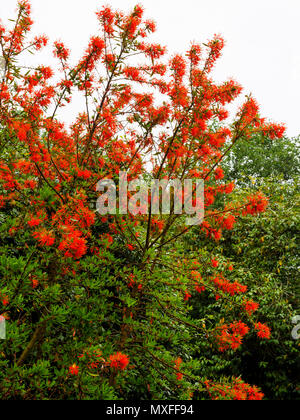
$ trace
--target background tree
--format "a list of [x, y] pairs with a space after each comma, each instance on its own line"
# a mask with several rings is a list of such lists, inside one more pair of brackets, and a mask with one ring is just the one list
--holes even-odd
[[[298, 373], [300, 360], [299, 355], [299, 343], [291, 338], [292, 318], [299, 313], [299, 240], [299, 139], [280, 139], [276, 141], [260, 137], [246, 142], [239, 142], [223, 164], [227, 169], [226, 174], [228, 181], [235, 181], [238, 186], [235, 193], [239, 196], [248, 195], [251, 190], [260, 188], [270, 200], [268, 210], [255, 218], [246, 216], [240, 218], [232, 231], [227, 231], [217, 248], [206, 242], [202, 246], [214, 253], [215, 259], [220, 266], [230, 261], [238, 277], [242, 277], [251, 290], [252, 298], [261, 305], [258, 310], [261, 319], [272, 328], [272, 338], [258, 346], [251, 336], [246, 339], [245, 345], [229, 363], [227, 356], [216, 362], [216, 355], [212, 355], [213, 364], [212, 368], [216, 375], [220, 375], [220, 366], [222, 373], [236, 375], [238, 371], [246, 381], [256, 383], [263, 388], [269, 399], [299, 399]], [[204, 316], [204, 301], [196, 296], [193, 305], [193, 314], [198, 317], [199, 311]], [[211, 305], [211, 316], [218, 311], [226, 318], [226, 314], [218, 302]]]

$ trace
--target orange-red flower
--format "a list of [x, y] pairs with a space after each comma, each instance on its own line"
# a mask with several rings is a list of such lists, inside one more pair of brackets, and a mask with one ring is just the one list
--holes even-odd
[[246, 312], [250, 315], [251, 315], [258, 310], [259, 306], [260, 306], [259, 304], [252, 301], [248, 301], [244, 303], [244, 308]]
[[52, 232], [48, 232], [48, 231], [44, 229], [44, 230], [34, 232], [32, 236], [40, 242], [38, 243], [42, 246], [51, 246], [53, 245], [55, 241], [55, 237]]
[[266, 325], [259, 322], [260, 323], [255, 324], [255, 328], [257, 332], [257, 336], [260, 338], [264, 339], [268, 339], [268, 341], [271, 337], [271, 332], [270, 328]]
[[129, 357], [126, 355], [121, 353], [121, 351], [109, 356], [110, 362], [110, 367], [111, 367], [117, 370], [125, 370], [127, 367], [129, 363]]
[[71, 375], [77, 376], [79, 373], [79, 366], [78, 366], [74, 363], [73, 365], [69, 367], [69, 371]]

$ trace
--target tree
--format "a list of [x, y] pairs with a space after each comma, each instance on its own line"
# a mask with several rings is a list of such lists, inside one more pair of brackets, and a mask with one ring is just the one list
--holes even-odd
[[[225, 275], [211, 266], [211, 256], [194, 246], [187, 258], [183, 236], [191, 230], [218, 242], [224, 229], [231, 229], [240, 215], [262, 213], [267, 205], [267, 198], [260, 193], [254, 193], [240, 200], [229, 199], [234, 184], [223, 182], [222, 161], [240, 140], [261, 133], [275, 139], [283, 135], [284, 126], [267, 122], [259, 116], [258, 104], [248, 96], [231, 126], [224, 122], [228, 116], [225, 106], [241, 93], [241, 86], [232, 80], [218, 85], [212, 81], [210, 73], [224, 46], [223, 38], [216, 36], [205, 45], [192, 45], [186, 56], [175, 55], [166, 66], [161, 60], [166, 49], [158, 44], [147, 43], [146, 39], [155, 29], [155, 23], [143, 19], [143, 8], [137, 5], [129, 16], [106, 7], [96, 14], [103, 34], [92, 37], [84, 54], [77, 64], [71, 65], [68, 50], [62, 42], [55, 42], [54, 53], [61, 65], [57, 73], [45, 65], [29, 70], [22, 67], [22, 56], [27, 51], [36, 52], [48, 43], [45, 36], [28, 39], [32, 23], [28, 0], [18, 2], [18, 14], [12, 31], [0, 26], [0, 43], [5, 64], [0, 93], [1, 134], [0, 187], [1, 248], [0, 311], [8, 320], [8, 339], [0, 344], [0, 389], [2, 398], [40, 399], [143, 398], [190, 398], [194, 394], [204, 398], [261, 399], [264, 395], [256, 386], [246, 384], [239, 378], [210, 378], [200, 359], [191, 357], [194, 337], [221, 352], [239, 348], [250, 329], [261, 339], [270, 339], [270, 330], [254, 314], [257, 305], [246, 296], [247, 288], [235, 275], [231, 282], [230, 269]], [[126, 171], [130, 180], [143, 176], [149, 184], [151, 179], [186, 180], [190, 178], [205, 180], [205, 221], [197, 228], [186, 225], [186, 215], [176, 215], [173, 195], [170, 214], [154, 216], [149, 202], [147, 215], [122, 214], [118, 205], [117, 214], [98, 215], [94, 207], [99, 195], [96, 184], [104, 178], [112, 179], [119, 189], [119, 171]], [[240, 313], [229, 312], [226, 320], [211, 320], [209, 308], [201, 320], [189, 316], [189, 299], [193, 290], [218, 298], [221, 305], [234, 307]], [[76, 90], [82, 94], [85, 107], [68, 129], [58, 118], [59, 110], [69, 103]], [[226, 202], [221, 209], [217, 204], [226, 194]]]
[[[284, 400], [299, 398], [298, 378], [299, 364], [299, 343], [291, 338], [292, 320], [299, 312], [299, 278], [298, 274], [299, 260], [298, 244], [299, 228], [299, 179], [297, 161], [297, 142], [293, 139], [284, 138], [271, 143], [269, 139], [258, 142], [239, 143], [224, 163], [229, 169], [236, 166], [234, 170], [227, 172], [227, 180], [236, 182], [238, 187], [235, 192], [238, 197], [249, 195], [252, 189], [260, 188], [269, 199], [268, 209], [256, 218], [245, 216], [240, 218], [232, 231], [227, 231], [217, 247], [211, 247], [210, 243], [197, 238], [199, 248], [207, 248], [214, 253], [214, 260], [221, 266], [229, 260], [235, 273], [251, 289], [252, 298], [260, 305], [257, 309], [259, 316], [272, 330], [272, 338], [258, 346], [256, 340], [248, 336], [243, 347], [229, 361], [227, 355], [217, 357], [209, 348], [201, 349], [199, 353], [211, 354], [215, 370], [212, 374], [237, 375], [238, 372], [248, 382], [258, 384], [264, 391], [267, 398]], [[226, 308], [221, 308], [218, 302], [213, 303], [204, 296], [200, 298], [195, 296], [192, 301], [192, 313], [194, 317], [204, 316], [209, 305], [212, 318], [218, 310], [225, 319], [227, 317]], [[270, 155], [277, 164], [272, 168], [270, 164]], [[286, 164], [286, 150], [289, 156], [289, 165]], [[259, 166], [255, 160], [255, 156], [259, 156]]]
[[[299, 138], [290, 139], [284, 138], [274, 141], [261, 138], [262, 142], [248, 143], [246, 148], [241, 142], [235, 150], [236, 156], [231, 156], [228, 160], [238, 165], [238, 161], [243, 161], [243, 167], [238, 173], [237, 168], [231, 172], [232, 176], [243, 173], [237, 181], [239, 185], [247, 186], [248, 189], [260, 187], [270, 199], [269, 209], [261, 216], [251, 220], [247, 218], [240, 220], [234, 230], [228, 235], [222, 246], [225, 255], [230, 255], [234, 262], [235, 267], [242, 266], [246, 268], [249, 278], [249, 283], [260, 295], [263, 303], [261, 315], [274, 332], [272, 339], [266, 345], [258, 348], [252, 343], [253, 349], [248, 348], [236, 366], [244, 367], [242, 376], [262, 386], [269, 398], [293, 399], [299, 395], [297, 373], [299, 369], [299, 357], [298, 342], [291, 340], [291, 320], [299, 312], [299, 278], [298, 274], [299, 258], [298, 246], [299, 226]], [[241, 157], [242, 152], [243, 158], [239, 160], [237, 156]]]
[[239, 142], [236, 146], [230, 153], [224, 163], [226, 170], [226, 180], [230, 181], [234, 181], [240, 186], [252, 186], [255, 188], [259, 187], [260, 181], [264, 183], [264, 179], [269, 178], [275, 179], [282, 178], [281, 182], [285, 182], [299, 178], [299, 137], [291, 139], [284, 137], [275, 141], [264, 136], [256, 136], [249, 141]]

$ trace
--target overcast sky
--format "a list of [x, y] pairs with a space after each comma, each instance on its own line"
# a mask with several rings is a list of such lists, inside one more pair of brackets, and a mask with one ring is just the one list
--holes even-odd
[[[204, 42], [216, 33], [220, 33], [226, 39], [226, 47], [214, 73], [215, 78], [219, 81], [232, 77], [244, 86], [246, 93], [251, 92], [261, 105], [262, 115], [275, 121], [287, 123], [288, 135], [293, 136], [300, 135], [300, 0], [207, 0], [141, 0], [140, 3], [146, 8], [146, 16], [157, 21], [158, 30], [154, 39], [167, 46], [169, 53], [184, 52], [192, 41]], [[35, 24], [34, 32], [47, 34], [52, 41], [59, 39], [64, 40], [72, 50], [74, 58], [78, 58], [86, 46], [90, 36], [97, 33], [98, 25], [94, 12], [106, 4], [126, 11], [139, 1], [133, 0], [31, 0]], [[16, 0], [0, 0], [0, 18], [4, 23], [14, 15]]]

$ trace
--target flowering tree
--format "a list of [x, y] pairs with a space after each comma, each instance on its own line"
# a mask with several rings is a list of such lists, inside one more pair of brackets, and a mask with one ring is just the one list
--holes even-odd
[[[4, 398], [154, 398], [190, 398], [263, 399], [261, 390], [236, 378], [211, 377], [199, 359], [190, 357], [191, 338], [209, 346], [217, 353], [236, 350], [242, 345], [243, 338], [252, 331], [261, 339], [269, 339], [272, 331], [254, 316], [258, 306], [247, 294], [247, 287], [233, 276], [230, 264], [220, 267], [209, 253], [195, 245], [194, 236], [220, 240], [223, 230], [232, 229], [240, 214], [256, 215], [266, 209], [269, 200], [259, 192], [241, 201], [230, 198], [235, 183], [225, 183], [222, 162], [237, 142], [244, 138], [251, 139], [254, 133], [261, 133], [273, 139], [283, 136], [284, 126], [269, 123], [259, 116], [258, 104], [248, 96], [230, 125], [227, 121], [229, 114], [225, 107], [241, 94], [242, 87], [231, 79], [218, 85], [211, 79], [211, 72], [225, 44], [219, 35], [203, 45], [193, 44], [185, 55], [175, 55], [165, 63], [165, 47], [146, 41], [156, 27], [152, 21], [143, 20], [143, 8], [137, 5], [129, 16], [106, 7], [97, 13], [101, 34], [91, 38], [88, 47], [77, 64], [70, 64], [69, 51], [62, 42], [55, 42], [53, 52], [59, 63], [59, 71], [43, 65], [33, 69], [23, 68], [22, 59], [24, 53], [38, 51], [48, 43], [45, 35], [29, 40], [32, 23], [28, 0], [20, 0], [14, 27], [10, 30], [0, 26], [0, 42], [4, 65], [0, 88], [0, 235], [1, 239], [0, 274], [0, 312], [7, 320], [9, 335], [0, 345], [0, 392]], [[187, 226], [185, 216], [176, 214], [173, 201], [169, 215], [153, 215], [150, 207], [147, 215], [118, 214], [101, 216], [95, 209], [98, 182], [104, 178], [113, 179], [118, 187], [119, 171], [126, 171], [130, 180], [140, 177], [159, 179], [196, 179], [205, 181], [205, 221], [199, 226]], [[189, 299], [195, 293], [201, 293], [229, 308], [227, 319], [219, 319], [217, 314], [200, 319], [189, 316]], [[59, 110], [70, 102], [75, 92], [82, 93], [84, 107], [69, 128], [59, 119]], [[181, 240], [188, 231], [192, 232], [188, 246]]]

